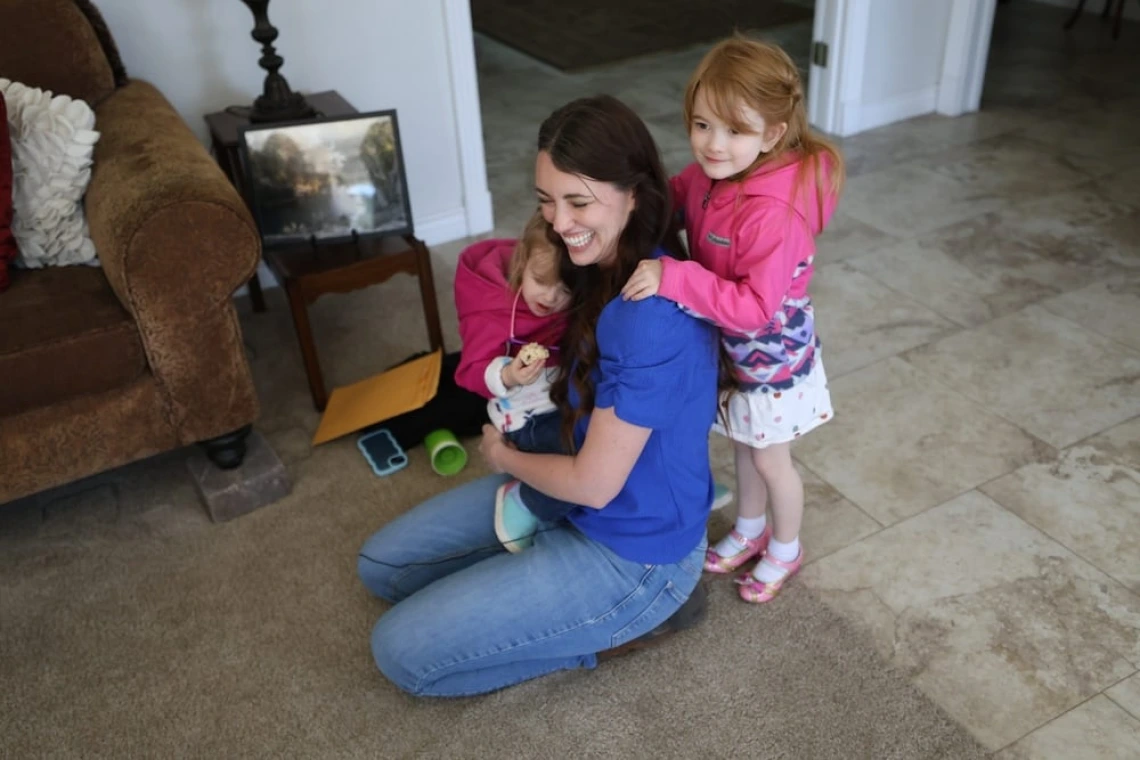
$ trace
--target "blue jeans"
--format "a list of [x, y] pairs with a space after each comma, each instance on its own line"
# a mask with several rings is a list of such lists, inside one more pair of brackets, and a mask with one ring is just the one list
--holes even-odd
[[[520, 430], [503, 434], [520, 450], [529, 453], [560, 454], [567, 453], [561, 439], [561, 414], [556, 411], [532, 417]], [[525, 483], [521, 483], [519, 494], [522, 502], [532, 514], [541, 521], [557, 522], [565, 518], [577, 505], [556, 499], [537, 490]]]
[[701, 574], [706, 541], [702, 541], [682, 562], [670, 565], [649, 565], [625, 560], [565, 522], [544, 525], [530, 548], [516, 555], [506, 552], [494, 534], [493, 517], [495, 490], [508, 478], [494, 474], [432, 498], [388, 524], [364, 543], [357, 566], [363, 584], [374, 594], [395, 604], [374, 626], [371, 643], [376, 664], [382, 673], [404, 691], [421, 696], [465, 696], [489, 692], [561, 670], [595, 667], [597, 653], [645, 634], [670, 617], [692, 593]]

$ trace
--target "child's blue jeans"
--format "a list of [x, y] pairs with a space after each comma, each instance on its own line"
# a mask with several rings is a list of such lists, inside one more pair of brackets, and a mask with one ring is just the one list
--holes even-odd
[[[561, 416], [558, 411], [533, 416], [523, 428], [503, 435], [521, 451], [529, 453], [562, 454], [566, 452], [561, 440]], [[535, 517], [544, 522], [558, 522], [579, 505], [555, 499], [522, 482], [519, 494], [522, 502]]]

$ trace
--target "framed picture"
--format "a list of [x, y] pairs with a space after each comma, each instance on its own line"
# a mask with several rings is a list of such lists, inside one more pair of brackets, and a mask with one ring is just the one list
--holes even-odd
[[293, 244], [303, 241], [329, 242], [368, 236], [410, 234], [413, 230], [396, 110], [388, 110], [286, 123], [252, 124], [241, 129], [238, 140], [249, 202], [266, 246]]

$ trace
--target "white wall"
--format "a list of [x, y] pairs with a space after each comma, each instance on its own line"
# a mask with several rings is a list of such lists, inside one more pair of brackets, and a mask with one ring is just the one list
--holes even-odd
[[929, 110], [933, 110], [934, 93], [940, 80], [951, 4], [943, 0], [872, 0], [867, 45], [872, 54], [868, 56], [864, 74], [863, 98], [866, 103], [879, 104], [902, 100], [930, 100]]
[[[304, 93], [335, 89], [360, 111], [396, 108], [399, 123], [416, 234], [432, 245], [490, 229], [490, 199], [479, 145], [478, 177], [465, 176], [459, 144], [461, 130], [481, 136], [477, 111], [474, 124], [458, 123], [452, 51], [448, 40], [471, 40], [469, 14], [462, 7], [461, 20], [468, 28], [448, 31], [447, 22], [455, 23], [453, 0], [338, 0], [334, 3], [309, 0], [274, 0], [269, 7], [270, 22], [280, 31], [275, 46], [286, 62], [281, 70], [293, 89]], [[167, 96], [204, 143], [208, 140], [203, 115], [232, 105], [249, 105], [261, 91], [265, 73], [257, 64], [261, 46], [250, 37], [254, 15], [238, 0], [97, 0], [130, 75], [151, 81]], [[460, 67], [471, 68], [469, 85], [474, 82], [473, 53], [469, 61], [459, 60]], [[472, 204], [486, 213], [472, 213]]]

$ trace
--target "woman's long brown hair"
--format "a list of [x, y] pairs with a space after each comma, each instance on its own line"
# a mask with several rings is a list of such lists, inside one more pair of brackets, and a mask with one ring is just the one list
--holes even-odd
[[[568, 325], [562, 341], [559, 378], [551, 388], [551, 397], [562, 413], [564, 442], [574, 450], [573, 430], [579, 420], [594, 409], [594, 389], [591, 376], [599, 357], [595, 331], [600, 314], [607, 303], [616, 297], [640, 261], [651, 257], [658, 247], [679, 260], [688, 258], [678, 238], [667, 176], [655, 143], [644, 123], [628, 106], [612, 96], [602, 95], [576, 100], [556, 110], [540, 126], [537, 150], [547, 152], [558, 170], [609, 184], [634, 194], [635, 206], [619, 238], [615, 263], [604, 268], [595, 264], [582, 267], [572, 265], [562, 238], [547, 228], [551, 242], [560, 252], [564, 282], [571, 288], [572, 296]], [[572, 382], [581, 402], [573, 409], [569, 403], [569, 387]]]

